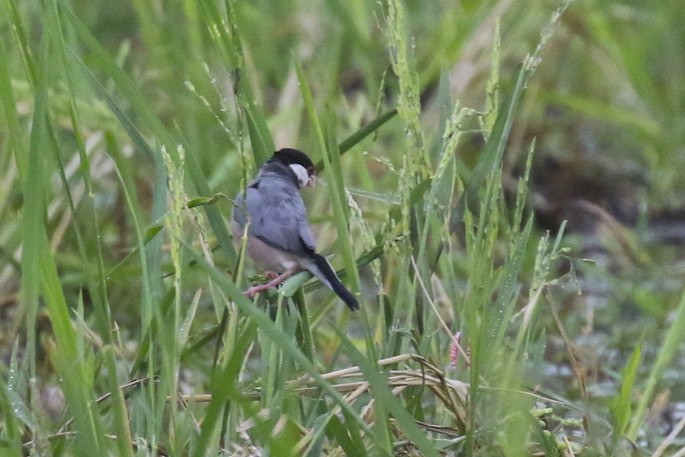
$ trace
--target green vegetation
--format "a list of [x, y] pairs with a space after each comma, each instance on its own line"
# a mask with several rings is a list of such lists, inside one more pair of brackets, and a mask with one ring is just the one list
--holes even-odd
[[[685, 189], [680, 175], [685, 162], [684, 8], [676, 2], [578, 0], [574, 3], [486, 1], [203, 1], [134, 2], [3, 0], [0, 9], [0, 347], [4, 361], [0, 378], [0, 455], [128, 456], [301, 455], [393, 456], [668, 455], [684, 445], [679, 416], [667, 422], [685, 392], [677, 356], [685, 329], [682, 250], [666, 243], [658, 227], [678, 228]], [[232, 198], [276, 148], [298, 147], [314, 158], [324, 185], [303, 192], [319, 244], [361, 299], [362, 311], [353, 314], [329, 291], [300, 272], [278, 290], [249, 301], [242, 293], [257, 272], [227, 231]], [[579, 226], [577, 216], [595, 221], [592, 232]]]

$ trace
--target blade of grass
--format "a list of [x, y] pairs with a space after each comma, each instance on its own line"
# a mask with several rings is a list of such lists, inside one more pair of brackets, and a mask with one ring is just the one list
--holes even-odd
[[[211, 438], [216, 435], [216, 429], [220, 422], [222, 413], [227, 402], [232, 401], [239, 404], [244, 402], [235, 385], [242, 366], [243, 360], [256, 333], [256, 326], [254, 321], [248, 320], [234, 339], [235, 345], [222, 366], [218, 366], [213, 372], [211, 388], [212, 398], [203, 419], [200, 434], [196, 439], [194, 451], [190, 454], [194, 457], [204, 457], [209, 449], [213, 448], [210, 443]], [[207, 267], [212, 268], [208, 263]]]
[[326, 431], [329, 436], [333, 437], [338, 444], [342, 449], [345, 455], [351, 457], [361, 456], [365, 455], [362, 451], [365, 447], [359, 442], [353, 442], [348, 432], [348, 427], [342, 423], [338, 416], [332, 415], [326, 425]]
[[[54, 55], [52, 43], [56, 32], [54, 23], [47, 22], [38, 61], [40, 70], [37, 74], [36, 99], [30, 145], [28, 153], [28, 173], [24, 185], [25, 204], [23, 214], [24, 249], [22, 259], [23, 287], [26, 306], [30, 309], [27, 315], [29, 329], [34, 327], [39, 294], [43, 296], [50, 318], [58, 349], [54, 353], [54, 361], [61, 376], [66, 401], [71, 413], [76, 417], [75, 425], [78, 432], [76, 447], [82, 455], [89, 452], [104, 456], [106, 448], [101, 440], [104, 436], [97, 412], [92, 409], [91, 396], [92, 379], [79, 352], [74, 331], [52, 253], [49, 248], [44, 221], [45, 213], [46, 177], [44, 154], [51, 145], [47, 107], [48, 85], [54, 65], [53, 59]], [[35, 354], [35, 334], [28, 348], [31, 354]]]
[[232, 0], [224, 1], [226, 16], [221, 13], [216, 2], [202, 2], [203, 12], [203, 17], [211, 33], [211, 37], [222, 53], [226, 65], [233, 68], [236, 88], [234, 93], [238, 98], [237, 108], [244, 112], [245, 120], [250, 138], [254, 160], [257, 166], [261, 166], [272, 154], [275, 149], [272, 138], [266, 123], [266, 119], [255, 99], [254, 92], [251, 86], [249, 78], [245, 70], [242, 46], [234, 4]]
[[334, 150], [337, 146], [330, 115], [323, 127], [318, 117], [315, 109], [310, 88], [303, 70], [300, 65], [296, 63], [296, 69], [304, 104], [315, 133], [319, 148], [322, 152], [324, 163], [332, 175], [331, 183], [329, 187], [334, 217], [334, 222], [338, 235], [337, 239], [340, 245], [346, 271], [351, 277], [354, 290], [359, 290], [359, 278], [356, 266], [354, 252], [350, 240], [348, 225], [348, 215], [339, 152]]
[[110, 391], [112, 394], [112, 405], [114, 420], [114, 429], [116, 432], [116, 442], [118, 450], [118, 455], [122, 457], [133, 457], [133, 451], [134, 447], [129, 424], [130, 418], [128, 413], [127, 406], [121, 386], [116, 375], [117, 369], [114, 350], [112, 346], [108, 346], [104, 348], [104, 357], [108, 372], [113, 373], [110, 377]]
[[25, 66], [28, 79], [31, 86], [34, 92], [37, 84], [36, 78], [37, 78], [35, 66], [29, 44], [28, 36], [25, 30], [24, 22], [21, 17], [20, 11], [15, 0], [6, 0], [6, 4], [9, 14], [12, 27], [11, 28], [20, 49], [20, 54]]
[[[16, 345], [6, 371], [0, 379], [0, 408], [4, 422], [5, 430], [3, 436], [3, 442], [0, 448], [10, 456], [15, 457], [19, 457], [24, 455], [22, 448], [22, 442], [25, 432], [22, 422], [28, 426], [31, 421], [26, 419], [31, 417], [26, 404], [21, 397], [15, 390], [17, 384], [19, 372], [16, 354]], [[35, 429], [30, 432], [35, 435]], [[22, 382], [22, 387], [26, 384]], [[25, 410], [26, 414], [22, 414]]]
[[[363, 126], [337, 145], [337, 150], [341, 156], [342, 155], [361, 142], [364, 138], [380, 129], [383, 125], [392, 119], [397, 113], [397, 109], [392, 109], [376, 118]], [[315, 164], [316, 173], [323, 171], [326, 165], [325, 161], [322, 159]]]
[[26, 147], [23, 140], [24, 134], [20, 126], [19, 117], [17, 111], [17, 105], [12, 87], [12, 83], [8, 67], [7, 68], [8, 56], [4, 43], [0, 39], [0, 98], [2, 101], [3, 110], [8, 137], [10, 151], [14, 154], [15, 162], [19, 171], [20, 178], [24, 179], [28, 170]]
[[673, 359], [680, 345], [685, 334], [685, 287], [681, 294], [674, 317], [671, 321], [670, 327], [667, 331], [655, 361], [651, 368], [646, 384], [643, 389], [635, 411], [632, 416], [632, 420], [626, 434], [628, 439], [634, 442], [637, 438], [638, 434], [646, 419], [647, 411], [653, 401], [656, 389], [663, 376], [666, 369]]
[[[107, 298], [104, 265], [100, 241], [99, 217], [96, 210], [93, 198], [95, 194], [90, 174], [90, 163], [82, 133], [81, 117], [75, 95], [78, 91], [76, 84], [74, 71], [67, 62], [66, 47], [62, 29], [59, 21], [57, 4], [53, 1], [51, 5], [51, 15], [58, 31], [58, 39], [60, 68], [64, 68], [65, 77], [68, 87], [69, 109], [71, 121], [81, 165], [81, 174], [86, 190], [85, 194], [90, 215], [89, 225], [93, 227], [94, 240], [89, 240], [88, 246], [94, 246], [95, 253], [89, 251], [86, 245], [78, 219], [73, 217], [72, 223], [76, 236], [78, 249], [82, 259], [90, 297], [94, 304], [99, 331], [106, 344], [111, 344], [112, 340], [111, 328], [113, 328], [109, 306]], [[57, 155], [58, 170], [73, 214], [78, 214], [74, 203], [61, 159]], [[91, 268], [93, 256], [95, 259], [96, 269]]]
[[623, 370], [621, 388], [618, 396], [614, 397], [610, 405], [612, 413], [614, 426], [612, 433], [612, 438], [613, 446], [615, 447], [628, 429], [632, 416], [633, 389], [642, 358], [642, 343], [640, 342], [635, 348], [628, 362]]
[[[67, 62], [67, 54], [62, 30], [60, 26], [57, 3], [53, 1], [51, 5], [51, 13], [58, 32], [59, 57], [69, 88], [69, 100], [71, 120], [79, 154], [83, 179], [86, 189], [86, 196], [90, 213], [90, 224], [93, 228], [94, 239], [88, 244], [95, 247], [96, 269], [87, 268], [93, 255], [92, 251], [88, 252], [77, 220], [73, 220], [79, 252], [82, 258], [91, 299], [95, 305], [96, 315], [101, 335], [108, 346], [104, 349], [103, 357], [110, 373], [110, 387], [112, 394], [112, 401], [119, 456], [133, 457], [133, 446], [129, 425], [129, 419], [123, 394], [117, 376], [115, 353], [111, 346], [112, 342], [112, 323], [109, 304], [106, 291], [106, 280], [101, 245], [98, 241], [101, 239], [97, 211], [92, 198], [95, 194], [90, 176], [90, 164], [83, 136], [78, 106], [74, 94], [78, 93], [72, 68]], [[59, 170], [65, 187], [68, 191], [68, 185], [61, 162]], [[70, 192], [67, 191], [72, 213], [77, 214]]]

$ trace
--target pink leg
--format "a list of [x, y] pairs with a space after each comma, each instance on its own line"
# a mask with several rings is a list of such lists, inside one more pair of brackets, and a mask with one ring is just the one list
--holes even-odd
[[267, 283], [251, 287], [244, 293], [247, 297], [253, 298], [256, 294], [268, 289], [273, 288], [277, 286], [294, 273], [300, 269], [296, 266], [290, 268], [283, 273], [279, 275], [274, 277]]

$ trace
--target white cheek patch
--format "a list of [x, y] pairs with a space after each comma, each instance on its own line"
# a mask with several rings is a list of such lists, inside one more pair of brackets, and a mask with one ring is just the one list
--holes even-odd
[[305, 187], [310, 181], [310, 177], [308, 171], [302, 165], [296, 164], [292, 164], [288, 166], [293, 170], [298, 180], [299, 188]]

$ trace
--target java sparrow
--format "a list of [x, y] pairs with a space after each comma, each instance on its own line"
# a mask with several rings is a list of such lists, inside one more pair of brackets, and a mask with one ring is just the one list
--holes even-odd
[[252, 297], [260, 292], [277, 286], [288, 277], [300, 270], [308, 270], [342, 299], [351, 310], [359, 309], [359, 303], [352, 293], [342, 284], [328, 261], [315, 251], [315, 241], [308, 223], [306, 208], [299, 192], [302, 187], [314, 185], [315, 171], [313, 164], [307, 155], [297, 149], [285, 148], [275, 152], [271, 158], [261, 167], [257, 176], [248, 185], [244, 194], [240, 193], [235, 197], [232, 218], [233, 239], [237, 241], [243, 237], [246, 224], [248, 224], [246, 249], [248, 256], [260, 266], [270, 270], [272, 279], [267, 283], [251, 287], [245, 292], [247, 296]]

